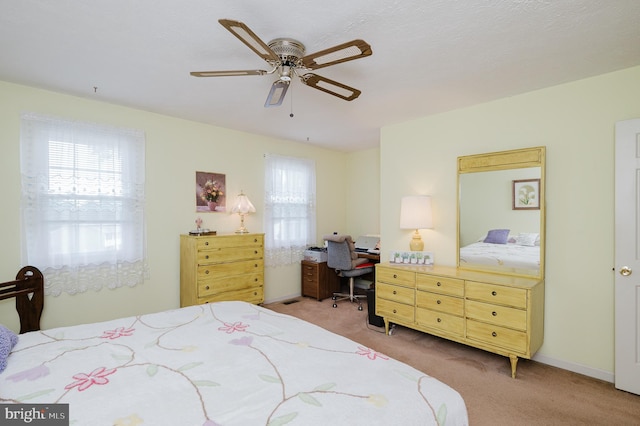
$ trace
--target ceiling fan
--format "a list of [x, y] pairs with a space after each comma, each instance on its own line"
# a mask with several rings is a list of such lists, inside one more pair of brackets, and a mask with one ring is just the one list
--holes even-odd
[[204, 77], [242, 76], [273, 74], [277, 73], [278, 79], [273, 83], [264, 107], [277, 106], [281, 105], [293, 77], [297, 76], [303, 84], [348, 101], [354, 100], [361, 94], [360, 90], [307, 71], [314, 70], [352, 60], [370, 56], [372, 52], [370, 45], [363, 40], [357, 39], [305, 56], [305, 47], [301, 42], [288, 38], [277, 38], [266, 44], [247, 26], [242, 22], [225, 19], [217, 21], [271, 66], [271, 70], [196, 71], [189, 73], [193, 76]]

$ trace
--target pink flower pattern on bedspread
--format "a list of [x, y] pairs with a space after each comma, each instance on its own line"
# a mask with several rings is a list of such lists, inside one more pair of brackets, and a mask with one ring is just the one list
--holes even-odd
[[112, 340], [117, 338], [127, 336], [131, 336], [135, 330], [136, 329], [121, 327], [119, 327], [113, 330], [105, 330], [102, 337], [105, 338], [112, 339]]
[[116, 372], [116, 369], [107, 369], [103, 367], [99, 367], [88, 374], [82, 373], [77, 374], [73, 376], [76, 381], [64, 387], [68, 390], [77, 387], [79, 391], [83, 391], [87, 389], [93, 385], [104, 385], [110, 382], [106, 377]]

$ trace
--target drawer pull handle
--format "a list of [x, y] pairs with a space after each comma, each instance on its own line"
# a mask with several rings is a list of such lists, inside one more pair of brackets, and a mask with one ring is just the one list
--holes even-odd
[[210, 286], [206, 286], [205, 289], [208, 290], [210, 289]]
[[207, 270], [206, 269], [205, 274], [209, 274], [209, 270]]
[[437, 318], [437, 322], [439, 323], [442, 322], [441, 318]]
[[494, 331], [493, 333], [492, 331], [492, 336], [495, 337], [497, 337], [497, 333]]
[[258, 265], [259, 264], [254, 264], [254, 268], [255, 266], [257, 269]]
[[209, 244], [208, 240], [207, 242], [206, 240], [205, 245], [208, 246]]
[[209, 259], [209, 255], [207, 255], [206, 254], [205, 259]]
[[497, 292], [495, 291], [493, 291], [491, 292], [492, 296], [497, 296]]
[[441, 300], [437, 300], [437, 302], [436, 302], [438, 305], [442, 303]]
[[438, 281], [436, 285], [438, 286], [438, 287], [442, 285], [441, 282]]
[[397, 293], [397, 291], [395, 290], [393, 290], [393, 294], [396, 295]]
[[493, 311], [492, 314], [492, 316], [495, 316], [493, 317], [497, 316], [497, 312], [495, 311]]
[[396, 279], [397, 277], [396, 273], [395, 275], [394, 273], [393, 278]]
[[258, 282], [258, 278], [254, 278], [254, 282]]
[[395, 309], [393, 309], [393, 313], [396, 314], [397, 312], [397, 310]]
[[258, 242], [257, 238], [254, 238], [254, 242], [258, 243], [256, 242]]

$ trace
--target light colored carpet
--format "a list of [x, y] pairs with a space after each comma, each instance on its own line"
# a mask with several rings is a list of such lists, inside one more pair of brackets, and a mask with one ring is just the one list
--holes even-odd
[[[465, 400], [468, 409], [470, 424], [474, 426], [493, 425], [640, 425], [640, 396], [616, 390], [612, 384], [529, 360], [519, 360], [516, 379], [512, 379], [508, 358], [483, 351], [403, 327], [397, 327], [391, 336], [386, 336], [383, 329], [368, 324], [367, 303], [363, 302], [364, 311], [357, 311], [357, 305], [349, 302], [340, 302], [337, 308], [332, 308], [332, 302], [329, 298], [320, 302], [314, 299], [302, 297], [289, 304], [283, 303], [266, 304], [266, 308], [306, 320], [408, 364], [440, 380], [457, 390]], [[375, 378], [362, 378], [369, 381]]]

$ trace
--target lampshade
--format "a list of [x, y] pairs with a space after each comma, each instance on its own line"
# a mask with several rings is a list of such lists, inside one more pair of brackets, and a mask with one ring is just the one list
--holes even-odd
[[406, 196], [402, 198], [401, 202], [400, 225], [401, 229], [427, 229], [432, 228], [431, 196]]
[[257, 212], [254, 206], [246, 195], [242, 191], [237, 197], [233, 206], [232, 205], [231, 213], [242, 213], [244, 214], [253, 213]]
[[237, 197], [231, 209], [231, 213], [238, 213], [241, 218], [241, 225], [239, 229], [234, 232], [238, 233], [247, 233], [249, 232], [244, 225], [244, 215], [257, 212], [254, 206], [246, 195], [242, 191]]
[[411, 251], [420, 251], [424, 249], [424, 244], [418, 231], [420, 229], [427, 229], [432, 228], [432, 221], [431, 196], [406, 196], [401, 199], [400, 226], [401, 229], [415, 229], [410, 246]]

